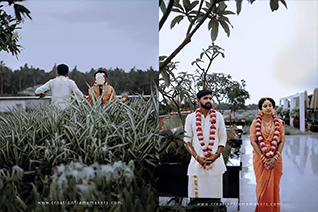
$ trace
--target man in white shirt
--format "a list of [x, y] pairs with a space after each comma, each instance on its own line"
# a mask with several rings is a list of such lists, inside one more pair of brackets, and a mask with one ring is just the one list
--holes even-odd
[[52, 97], [51, 104], [57, 107], [62, 110], [63, 110], [69, 106], [71, 102], [72, 94], [77, 98], [81, 100], [85, 97], [84, 96], [82, 92], [80, 91], [75, 82], [67, 77], [69, 72], [69, 68], [66, 64], [61, 64], [57, 66], [57, 77], [53, 79], [50, 80], [43, 85], [39, 87], [35, 90], [35, 94], [41, 96], [39, 97], [43, 97], [46, 95], [45, 92], [51, 90], [52, 92]]
[[223, 197], [223, 173], [227, 170], [221, 153], [226, 143], [227, 137], [225, 125], [223, 116], [212, 108], [212, 92], [207, 90], [203, 90], [197, 93], [197, 100], [199, 104], [199, 108], [194, 112], [188, 115], [185, 122], [185, 135], [184, 140], [188, 146], [188, 150], [192, 155], [188, 169], [188, 173], [189, 178], [188, 185], [188, 196], [192, 198], [214, 198], [219, 199]]

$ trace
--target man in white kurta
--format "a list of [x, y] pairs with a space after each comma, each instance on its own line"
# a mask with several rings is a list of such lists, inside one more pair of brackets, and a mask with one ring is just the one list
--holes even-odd
[[72, 93], [73, 93], [76, 98], [80, 99], [80, 100], [84, 98], [84, 94], [80, 91], [75, 82], [67, 77], [69, 72], [69, 70], [68, 66], [64, 64], [61, 64], [57, 66], [57, 77], [53, 79], [50, 80], [43, 85], [39, 87], [35, 90], [35, 94], [40, 96], [41, 97], [45, 96], [44, 92], [51, 90], [52, 92], [52, 97], [51, 104], [62, 110], [66, 109], [70, 104], [71, 103]]
[[[215, 142], [212, 148], [212, 154], [207, 159], [204, 155], [196, 131], [197, 127], [195, 122], [196, 118], [196, 113], [194, 112], [187, 116], [185, 123], [185, 136], [184, 140], [188, 145], [188, 149], [192, 155], [187, 173], [189, 177], [188, 188], [188, 196], [194, 198], [223, 198], [223, 173], [227, 170], [221, 153], [226, 143], [227, 137], [225, 125], [223, 116], [218, 112], [216, 112], [215, 135]], [[212, 105], [212, 92], [204, 89], [197, 94], [199, 104], [201, 112], [201, 123], [205, 145], [209, 144], [210, 128], [211, 124], [210, 119], [209, 112]], [[213, 166], [210, 170], [205, 170], [200, 167], [200, 163], [202, 165], [211, 163], [212, 161]]]

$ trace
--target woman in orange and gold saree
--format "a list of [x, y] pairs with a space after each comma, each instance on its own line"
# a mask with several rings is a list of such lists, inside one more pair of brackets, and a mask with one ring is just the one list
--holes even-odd
[[[100, 69], [95, 73], [94, 74], [94, 85], [90, 88], [88, 90], [89, 95], [88, 100], [92, 106], [94, 103], [93, 98], [96, 100], [101, 98], [102, 107], [103, 106], [104, 106], [111, 100], [115, 100], [116, 98], [116, 94], [114, 88], [106, 81], [108, 81], [108, 77], [106, 72], [105, 71]], [[125, 102], [128, 98], [128, 96], [127, 95], [123, 95], [122, 98], [122, 102]], [[118, 98], [117, 101], [118, 103]]]
[[259, 113], [253, 122], [250, 129], [250, 140], [253, 147], [253, 165], [256, 178], [256, 190], [257, 204], [255, 212], [280, 212], [280, 181], [282, 174], [282, 159], [281, 155], [285, 140], [284, 135], [284, 122], [275, 116], [275, 101], [271, 98], [261, 98], [258, 103]]

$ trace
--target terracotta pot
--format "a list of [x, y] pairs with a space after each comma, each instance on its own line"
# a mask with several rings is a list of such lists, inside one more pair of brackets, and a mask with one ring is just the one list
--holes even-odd
[[293, 125], [295, 128], [299, 128], [299, 119], [298, 118], [294, 118], [293, 121]]

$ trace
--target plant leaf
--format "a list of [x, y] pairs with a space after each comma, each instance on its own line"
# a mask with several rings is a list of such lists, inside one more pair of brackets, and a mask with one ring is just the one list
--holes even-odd
[[160, 8], [163, 14], [166, 12], [166, 6], [164, 0], [160, 0]]
[[183, 0], [183, 6], [185, 9], [187, 13], [189, 11], [190, 1], [188, 0]]
[[220, 23], [222, 27], [226, 33], [229, 38], [230, 35], [230, 30], [228, 24], [224, 21], [221, 20]]
[[214, 21], [212, 27], [211, 33], [211, 37], [212, 41], [215, 41], [218, 35], [218, 30], [219, 32], [218, 27], [219, 29], [219, 23], [216, 21]]
[[185, 16], [182, 15], [178, 15], [180, 16], [176, 16], [171, 22], [170, 28], [172, 29], [177, 23], [179, 24], [183, 18]]
[[193, 10], [199, 3], [199, 1], [196, 1], [192, 2], [189, 6], [189, 11]]
[[270, 0], [270, 7], [272, 11], [272, 12], [276, 10], [278, 10], [279, 6], [279, 0]]
[[242, 1], [244, 0], [236, 0], [236, 6], [237, 10], [236, 11], [237, 15], [239, 15], [241, 11], [242, 5]]

